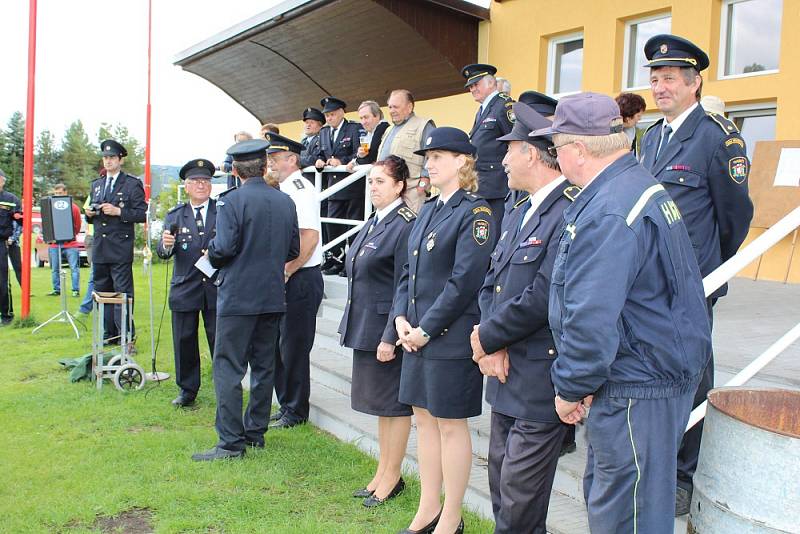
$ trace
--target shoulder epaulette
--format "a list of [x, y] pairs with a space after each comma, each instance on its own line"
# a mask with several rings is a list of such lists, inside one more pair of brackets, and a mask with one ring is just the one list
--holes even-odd
[[512, 101], [511, 103], [513, 104], [513, 100], [511, 96], [508, 94], [504, 92], [499, 92], [498, 95], [498, 97], [508, 102], [508, 101]]
[[185, 206], [185, 203], [179, 203], [179, 204], [172, 208], [166, 213], [169, 214], [170, 214], [177, 211]]
[[238, 186], [234, 186], [222, 192], [218, 195], [218, 198], [220, 198], [234, 190], [238, 189]]
[[483, 198], [483, 197], [473, 192], [466, 192], [464, 196], [464, 198], [465, 198], [473, 202], [484, 199]]
[[426, 199], [424, 203], [434, 202], [438, 200], [440, 196], [440, 194], [435, 194], [437, 195], [432, 195], [432, 196]]
[[739, 129], [734, 122], [721, 115], [708, 111], [706, 111], [706, 116], [712, 120], [724, 131], [726, 135], [734, 134], [735, 133], [739, 133]]
[[650, 130], [657, 126], [660, 126], [664, 119], [662, 118], [656, 121], [647, 128], [646, 128], [644, 133], [646, 134]]
[[523, 198], [519, 200], [519, 201], [515, 203], [512, 209], [516, 209], [520, 206], [522, 205], [529, 200], [530, 196], [530, 193]]
[[577, 186], [569, 186], [562, 191], [565, 197], [574, 202], [577, 197], [581, 192], [581, 188]]
[[416, 218], [416, 214], [413, 210], [406, 206], [402, 206], [398, 211], [398, 215], [402, 217], [406, 222], [411, 222]]

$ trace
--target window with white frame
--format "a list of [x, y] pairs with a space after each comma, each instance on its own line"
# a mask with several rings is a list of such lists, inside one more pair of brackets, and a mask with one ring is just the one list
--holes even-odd
[[783, 0], [724, 0], [722, 5], [720, 77], [777, 72], [779, 63], [782, 8]]
[[776, 107], [766, 107], [758, 109], [740, 109], [728, 112], [728, 117], [740, 129], [740, 134], [745, 141], [748, 157], [752, 158], [755, 148], [756, 141], [770, 141], [775, 139], [776, 131]]
[[551, 39], [549, 46], [548, 63], [548, 93], [557, 95], [577, 92], [581, 91], [582, 79], [583, 51], [583, 36], [580, 32]]
[[662, 13], [654, 16], [629, 21], [626, 25], [625, 32], [625, 42], [623, 68], [623, 88], [628, 89], [641, 89], [649, 86], [649, 69], [643, 66], [647, 62], [644, 52], [644, 46], [648, 39], [656, 35], [671, 33], [671, 15]]

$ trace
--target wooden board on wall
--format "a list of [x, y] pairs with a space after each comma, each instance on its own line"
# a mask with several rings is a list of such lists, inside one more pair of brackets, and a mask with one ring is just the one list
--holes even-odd
[[[775, 186], [774, 182], [782, 148], [800, 148], [800, 141], [760, 141], [756, 143], [749, 179], [749, 188], [750, 196], [754, 204], [754, 216], [750, 227], [763, 228], [769, 228], [795, 208], [800, 206], [800, 187], [782, 186]], [[796, 169], [799, 176], [800, 169]]]

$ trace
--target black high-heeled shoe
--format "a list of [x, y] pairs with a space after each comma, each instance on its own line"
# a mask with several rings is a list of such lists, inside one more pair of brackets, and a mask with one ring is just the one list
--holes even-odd
[[374, 492], [364, 500], [363, 505], [368, 508], [371, 508], [379, 506], [402, 493], [405, 488], [405, 482], [401, 476], [396, 484], [386, 497], [382, 498], [377, 497]]
[[398, 532], [398, 534], [432, 534], [438, 524], [441, 516], [442, 510], [440, 510], [437, 514], [432, 521], [419, 530], [413, 530], [409, 528], [404, 529]]
[[374, 490], [370, 490], [366, 487], [364, 487], [353, 492], [352, 497], [357, 498], [366, 498], [370, 497], [374, 494]]
[[464, 532], [465, 527], [464, 523], [463, 518], [462, 518], [455, 532], [455, 534], [463, 534]]

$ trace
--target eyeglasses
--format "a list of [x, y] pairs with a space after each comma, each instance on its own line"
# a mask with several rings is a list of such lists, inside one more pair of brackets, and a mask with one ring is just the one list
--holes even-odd
[[188, 179], [190, 180], [186, 180], [186, 184], [190, 185], [199, 186], [211, 186], [211, 180], [199, 179]]
[[549, 154], [553, 157], [557, 157], [558, 155], [558, 149], [559, 149], [565, 146], [575, 143], [575, 141], [571, 141], [560, 145], [548, 147], [547, 150]]

